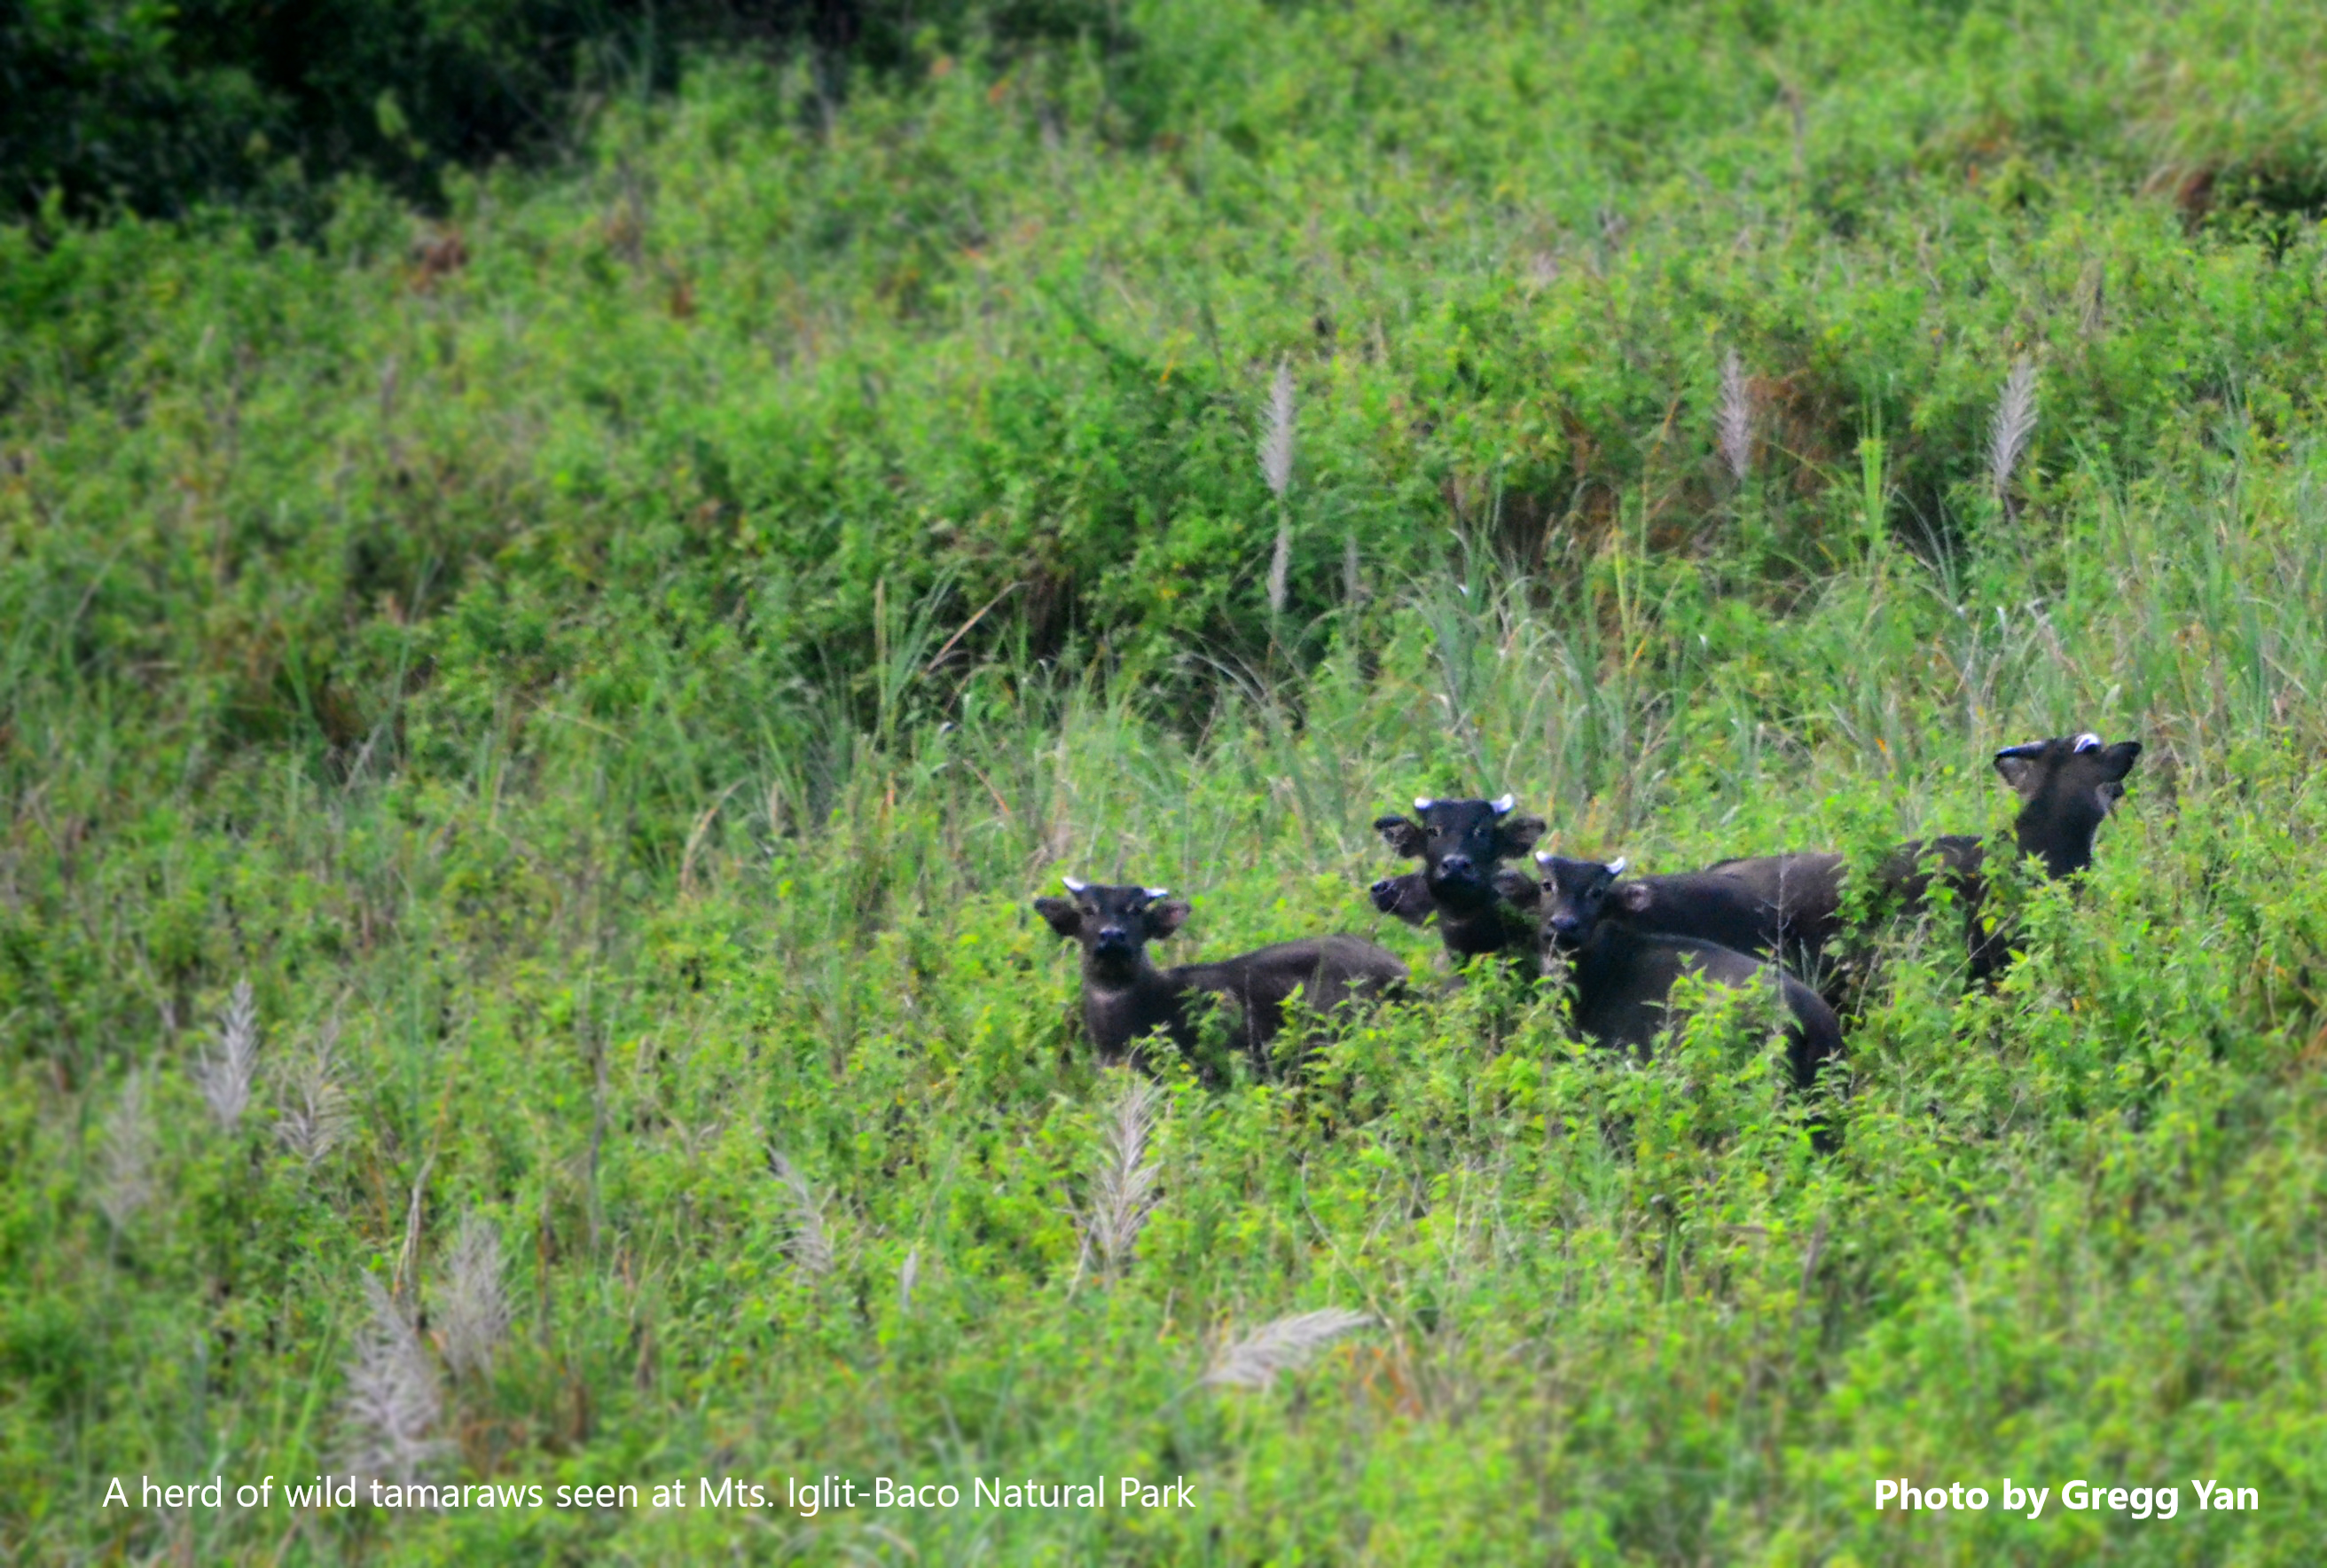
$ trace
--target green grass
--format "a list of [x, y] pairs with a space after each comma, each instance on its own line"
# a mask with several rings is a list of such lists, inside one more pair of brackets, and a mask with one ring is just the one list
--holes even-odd
[[[0, 234], [0, 1544], [25, 1560], [621, 1560], [1393, 1562], [2310, 1562], [2327, 1479], [2327, 421], [2325, 30], [2308, 9], [2212, 5], [2159, 19], [2073, 6], [1129, 6], [1135, 49], [991, 67], [972, 57], [827, 101], [806, 79], [706, 61], [673, 100], [603, 111], [575, 168], [476, 175], [455, 194], [465, 266], [439, 273], [409, 248], [429, 226], [350, 183], [323, 246], [260, 245], [241, 219]], [[1823, 1156], [1752, 1022], [1716, 1007], [1642, 1066], [1572, 1045], [1556, 1000], [1488, 974], [1346, 1029], [1300, 1074], [1212, 1088], [1166, 1072], [1158, 1201], [1127, 1265], [1083, 1257], [1112, 1096], [1073, 1022], [1074, 965], [1028, 906], [1061, 873], [1168, 883], [1196, 901], [1183, 956], [1378, 923], [1362, 885], [1391, 866], [1369, 822], [1415, 794], [1515, 790], [1561, 847], [1676, 871], [1727, 855], [2002, 826], [1995, 746], [2087, 727], [2149, 747], [2082, 889], [2021, 887], [2028, 951], [1996, 992], [1966, 994], [1944, 936], [1906, 931], [1852, 1036], [1839, 1150]], [[710, 1477], [1192, 1476], [1193, 1514], [227, 1513], [101, 1510], [108, 1478], [309, 1477], [345, 1453], [341, 1404], [371, 1273], [444, 1330], [454, 1237], [472, 1213], [497, 1229], [514, 1322], [489, 1374], [444, 1377], [444, 1479], [577, 1483]], [[1375, 1317], [1264, 1392], [1201, 1386], [1219, 1346], [1283, 1314], [1330, 1305]], [[259, 1092], [231, 1131], [204, 1108], [192, 1070], [242, 976], [262, 1020]], [[1280, 515], [1255, 457], [1269, 377], [1283, 361], [1299, 390], [1288, 608], [1270, 617], [1264, 585]], [[1876, 1479], [2002, 1483], [2053, 1487], [2043, 1520], [1873, 1511]], [[2037, 433], [2003, 504], [1987, 477], [1986, 421], [2021, 358], [2039, 367]], [[311, 1164], [279, 1133], [328, 1040], [346, 1135]], [[1762, 436], [1743, 484], [1715, 453], [1719, 364], [1738, 351]], [[2060, 1483], [2180, 1486], [2173, 1522], [2060, 1512]], [[771, 1148], [801, 1172], [832, 1249], [819, 1271]], [[2257, 1513], [2194, 1514], [2198, 1477], [2259, 1489]], [[1434, 936], [1374, 932], [1431, 973]]]

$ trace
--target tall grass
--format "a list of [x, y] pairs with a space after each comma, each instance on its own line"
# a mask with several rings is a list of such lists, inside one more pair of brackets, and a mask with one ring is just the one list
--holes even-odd
[[[2157, 87], [2130, 133], [2112, 105], [2138, 63], [2236, 26], [2228, 9], [1904, 19], [1883, 7], [1700, 13], [1368, 5], [1345, 13], [1148, 9], [1141, 57], [993, 72], [973, 59], [827, 107], [802, 82], [708, 67], [674, 104], [608, 113], [583, 168], [463, 188], [464, 272], [416, 278], [405, 213], [353, 191], [323, 251], [138, 227], [0, 240], [0, 1537], [16, 1555], [992, 1559], [2307, 1561], [2317, 1495], [2327, 899], [2314, 873], [2327, 821], [2327, 468], [2315, 416], [2318, 238], [2145, 190], [2159, 146], [2213, 168], [2295, 167], [2311, 135], [2305, 34]], [[1556, 998], [1491, 971], [1354, 1022], [1281, 1082], [1107, 1078], [1078, 1035], [1073, 962], [1024, 906], [1061, 871], [1187, 892], [1186, 957], [1340, 929], [1371, 934], [1434, 975], [1438, 944], [1371, 913], [1376, 814], [1418, 793], [1518, 793], [1560, 848], [1663, 871], [1795, 846], [1854, 852], [2008, 822], [1995, 746], [2086, 728], [2149, 747], [2081, 888], [2013, 888], [2027, 951], [1997, 990], [1965, 993], [1949, 932], [1902, 929], [1852, 1036], [1838, 1151], [1822, 1157], [1753, 1021], [1710, 1009], [1649, 1061], [1613, 1062], [1571, 1041]], [[706, 1513], [506, 1513], [172, 1525], [98, 1507], [110, 1474], [311, 1473], [349, 1461], [473, 1478], [1184, 1473], [1203, 1500], [1188, 1517], [834, 1514], [813, 1526]], [[1874, 1478], [2255, 1484], [2263, 1512], [2138, 1526], [2111, 1516], [1874, 1516]], [[1254, 463], [1252, 389], [1284, 363], [1303, 389], [1297, 491]], [[197, 1070], [247, 977], [245, 1137], [219, 1137]]]

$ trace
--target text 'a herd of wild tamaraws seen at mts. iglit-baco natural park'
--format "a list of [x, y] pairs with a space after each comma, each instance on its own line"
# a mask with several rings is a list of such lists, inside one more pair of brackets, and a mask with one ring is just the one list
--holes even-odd
[[[1413, 815], [1386, 815], [1374, 825], [1393, 849], [1422, 868], [1371, 884], [1374, 907], [1417, 928], [1434, 920], [1454, 962], [1497, 954], [1529, 975], [1548, 975], [1565, 983], [1578, 1033], [1600, 1046], [1646, 1050], [1667, 1025], [1673, 990], [1685, 975], [1709, 987], [1759, 987], [1783, 1004], [1792, 1078], [1806, 1090], [1842, 1045], [1843, 1025], [1864, 981], [1874, 934], [1892, 922], [1949, 910], [1960, 915], [1971, 982], [1988, 982], [2010, 961], [2015, 929], [1989, 905], [1984, 841], [1952, 835], [1900, 845], [1872, 868], [1870, 896], [1845, 899], [1851, 868], [1841, 853], [1804, 852], [1729, 859], [1689, 873], [1626, 876], [1626, 860], [1600, 863], [1536, 852], [1537, 876], [1503, 863], [1528, 858], [1547, 825], [1499, 799], [1416, 799]], [[1192, 906], [1163, 887], [1092, 884], [1067, 877], [1068, 897], [1038, 897], [1034, 907], [1061, 937], [1080, 944], [1082, 1016], [1101, 1059], [1117, 1063], [1155, 1031], [1192, 1053], [1205, 1007], [1225, 1003], [1234, 1039], [1263, 1073], [1294, 994], [1316, 1014], [1401, 993], [1411, 976], [1397, 955], [1360, 937], [1334, 935], [1275, 944], [1225, 960], [1159, 968], [1146, 947], [1181, 929]], [[2046, 877], [2073, 878], [2090, 863], [2095, 838], [2143, 748], [2087, 733], [2006, 747], [1993, 764], [2022, 802], [2014, 830], [2017, 855], [2039, 859]]]

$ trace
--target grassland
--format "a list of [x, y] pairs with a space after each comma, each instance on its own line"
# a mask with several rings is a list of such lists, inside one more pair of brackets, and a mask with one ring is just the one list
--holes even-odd
[[[0, 229], [0, 1544], [23, 1561], [1963, 1562], [2309, 1563], [2327, 1498], [2327, 788], [2326, 28], [2312, 9], [2207, 3], [2160, 18], [2084, 5], [1130, 5], [1117, 49], [929, 58], [901, 85], [706, 59], [676, 96], [603, 106], [575, 167], [461, 175], [441, 215], [348, 182], [312, 243], [238, 218]], [[1127, 1258], [1089, 1252], [1123, 1091], [1078, 1039], [1071, 961], [1027, 907], [1061, 873], [1167, 882], [1196, 901], [1186, 955], [1375, 923], [1361, 885], [1390, 865], [1366, 824], [1412, 794], [1517, 791], [1565, 847], [1677, 870], [1723, 855], [2000, 826], [1995, 745], [2086, 728], [2149, 746], [2083, 888], [2017, 887], [2027, 953], [1997, 990], [1966, 994], [1946, 939], [1905, 930], [1852, 1041], [1837, 1151], [1815, 1154], [1766, 1039], [1716, 1013], [1644, 1065], [1571, 1044], [1556, 1001], [1491, 974], [1346, 1029], [1302, 1072], [1213, 1088], [1171, 1072], [1146, 1147], [1158, 1196]], [[362, 1352], [442, 1391], [423, 1442], [441, 1479], [565, 1484], [707, 1477], [1193, 1477], [1192, 1512], [103, 1509], [107, 1480], [343, 1471]], [[1875, 1513], [1874, 1479], [2001, 1484], [2178, 1485], [2179, 1517]], [[1332, 1306], [1372, 1319], [1263, 1389], [1203, 1384], [1223, 1349], [1285, 1314]], [[248, 978], [258, 1022], [250, 1104], [214, 1106], [231, 992]], [[2034, 368], [2034, 435], [1999, 484], [1989, 425], [2014, 365]], [[1255, 456], [1278, 366], [1297, 402], [1291, 483], [1273, 494]], [[463, 1227], [498, 1245], [508, 1332], [481, 1330]], [[1720, 446], [1723, 364], [1734, 352], [1754, 434], [1736, 465]], [[2193, 1512], [2193, 1478], [2257, 1489], [2258, 1511]], [[368, 1278], [422, 1333], [397, 1351]], [[1428, 975], [1433, 938], [1379, 930]]]

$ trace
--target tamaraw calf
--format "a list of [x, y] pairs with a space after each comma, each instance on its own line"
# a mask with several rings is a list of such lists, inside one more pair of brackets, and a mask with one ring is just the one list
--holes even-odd
[[1538, 892], [1532, 878], [1501, 873], [1500, 861], [1525, 854], [1543, 835], [1547, 825], [1538, 817], [1514, 814], [1515, 798], [1507, 794], [1494, 800], [1416, 798], [1416, 817], [1385, 815], [1373, 825], [1397, 854], [1422, 860], [1419, 893], [1408, 878], [1388, 878], [1372, 885], [1375, 907], [1416, 925], [1435, 914], [1444, 945], [1457, 962], [1485, 953], [1507, 953], [1528, 966], [1537, 962], [1537, 926], [1532, 910]]
[[1565, 958], [1578, 1031], [1605, 1046], [1644, 1050], [1668, 1022], [1668, 994], [1683, 974], [1696, 974], [1711, 985], [1774, 987], [1793, 1019], [1787, 1031], [1789, 1067], [1797, 1087], [1810, 1088], [1820, 1066], [1841, 1051], [1841, 1030], [1835, 1012], [1814, 990], [1769, 962], [1706, 940], [1641, 930], [1633, 922], [1623, 900], [1610, 895], [1627, 863], [1580, 861], [1540, 851], [1535, 857], [1542, 870], [1543, 947]]
[[1081, 946], [1081, 1002], [1085, 1024], [1103, 1061], [1121, 1061], [1137, 1039], [1159, 1028], [1184, 1052], [1197, 1043], [1192, 1005], [1201, 994], [1220, 994], [1236, 1003], [1241, 1043], [1261, 1072], [1267, 1070], [1269, 1044], [1283, 1027], [1285, 1004], [1300, 990], [1309, 1008], [1329, 1014], [1346, 1000], [1385, 994], [1410, 977], [1406, 965], [1389, 951], [1360, 938], [1340, 935], [1275, 944], [1225, 960], [1158, 968], [1147, 953], [1147, 943], [1176, 933], [1192, 911], [1188, 901], [1169, 897], [1169, 889], [1084, 883], [1070, 877], [1062, 879], [1070, 897], [1037, 897], [1033, 906], [1059, 936]]
[[[2097, 831], [2124, 793], [2123, 781], [2143, 751], [2139, 742], [2106, 744], [2089, 733], [2004, 748], [1994, 757], [1995, 769], [2023, 801], [2014, 826], [2017, 854], [2040, 858], [2051, 878], [2072, 877], [2090, 866]], [[2008, 963], [2014, 930], [2001, 924], [1990, 930], [1983, 919], [1986, 843], [1976, 835], [1949, 835], [1902, 845], [1878, 867], [1873, 908], [1878, 918], [1921, 910], [1936, 879], [1950, 888], [1966, 917], [1966, 938], [1973, 980], [1985, 981]], [[1785, 943], [1812, 957], [1841, 932], [1845, 859], [1839, 854], [1799, 852], [1718, 862], [1700, 874], [1732, 879], [1765, 905], [1782, 910], [1779, 933]]]

